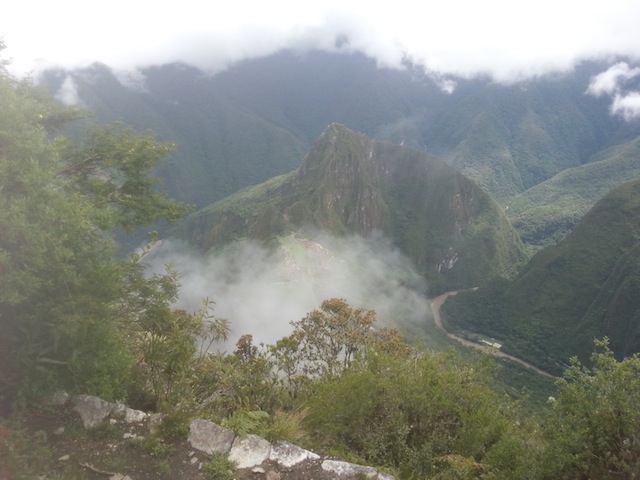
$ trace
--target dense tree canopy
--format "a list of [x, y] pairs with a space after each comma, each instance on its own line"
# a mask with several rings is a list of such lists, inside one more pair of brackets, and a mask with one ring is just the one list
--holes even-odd
[[[172, 149], [171, 145], [158, 144], [151, 133], [138, 134], [119, 124], [104, 127], [74, 128], [74, 135], [61, 136], [62, 129], [84, 116], [82, 112], [57, 105], [29, 81], [16, 80], [3, 69], [0, 73], [0, 339], [0, 388], [5, 391], [42, 389], [44, 384], [77, 384], [110, 396], [122, 393], [133, 360], [122, 336], [123, 300], [144, 284], [142, 267], [134, 261], [116, 261], [110, 230], [117, 226], [128, 229], [164, 218], [172, 221], [184, 212], [184, 207], [170, 200], [156, 188], [157, 181], [152, 174], [157, 162]], [[169, 296], [159, 306], [169, 310]]]

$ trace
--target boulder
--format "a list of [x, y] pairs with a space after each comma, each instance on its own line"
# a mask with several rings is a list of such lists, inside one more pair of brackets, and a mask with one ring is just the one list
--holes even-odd
[[339, 477], [345, 477], [352, 478], [356, 477], [369, 478], [377, 478], [378, 473], [374, 468], [355, 464], [344, 461], [330, 460], [324, 460], [321, 465], [322, 469], [325, 471], [334, 473]]
[[217, 453], [227, 454], [230, 451], [235, 435], [233, 431], [220, 426], [210, 421], [201, 419], [196, 419], [191, 422], [188, 440], [192, 447], [210, 455]]
[[73, 408], [81, 417], [85, 429], [91, 429], [97, 426], [112, 412], [115, 407], [115, 404], [106, 401], [98, 397], [87, 395], [75, 395], [72, 399]]
[[125, 408], [125, 423], [140, 423], [144, 421], [148, 416], [148, 414], [142, 411], [129, 408]]
[[300, 447], [284, 441], [279, 441], [272, 444], [271, 452], [269, 456], [269, 459], [284, 467], [289, 468], [302, 462], [308, 460], [316, 460], [320, 458], [320, 456], [310, 451], [303, 449]]
[[236, 437], [231, 448], [228, 459], [237, 463], [237, 468], [252, 468], [260, 465], [269, 457], [271, 450], [271, 444], [266, 440], [256, 435], [249, 435], [241, 437]]

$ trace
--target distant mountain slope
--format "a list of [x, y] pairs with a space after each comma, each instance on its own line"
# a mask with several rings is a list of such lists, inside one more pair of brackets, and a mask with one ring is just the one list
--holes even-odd
[[313, 145], [298, 170], [236, 193], [190, 216], [185, 223], [184, 236], [206, 249], [240, 238], [272, 239], [293, 231], [303, 231], [308, 228], [324, 230], [337, 235], [352, 234], [367, 236], [381, 231], [415, 263], [419, 272], [426, 277], [433, 291], [474, 286], [493, 276], [511, 273], [524, 258], [523, 247], [499, 206], [471, 181], [441, 160], [410, 148], [374, 141], [337, 124], [331, 124]]
[[605, 150], [593, 156], [588, 164], [566, 170], [520, 194], [509, 200], [507, 214], [525, 243], [537, 246], [549, 245], [561, 240], [596, 202], [614, 188], [632, 179], [640, 179], [640, 136], [630, 141]]
[[611, 192], [596, 204], [569, 235], [557, 245], [548, 247], [536, 254], [513, 282], [499, 281], [473, 292], [463, 292], [446, 303], [443, 310], [445, 319], [452, 326], [486, 334], [504, 343], [504, 349], [547, 369], [556, 369], [573, 354], [586, 361], [592, 351], [594, 337], [610, 336], [613, 351], [621, 356], [640, 351], [640, 227], [640, 180], [627, 183]]
[[446, 78], [455, 89], [441, 90], [442, 79], [434, 79], [417, 66], [407, 64], [406, 70], [379, 69], [375, 61], [358, 54], [348, 55], [313, 51], [302, 53], [285, 51], [262, 58], [244, 61], [213, 75], [179, 64], [146, 69], [131, 87], [122, 85], [106, 67], [96, 66], [71, 72], [51, 71], [44, 78], [54, 92], [67, 80], [71, 80], [81, 100], [102, 120], [121, 118], [141, 128], [154, 128], [163, 139], [178, 143], [178, 152], [159, 169], [171, 193], [177, 198], [201, 207], [241, 189], [291, 170], [325, 127], [335, 121], [375, 138], [423, 150], [447, 160], [502, 202], [566, 169], [584, 164], [598, 151], [631, 139], [633, 128], [610, 116], [606, 99], [585, 95], [591, 76], [607, 68], [605, 64], [586, 63], [567, 75], [535, 79], [516, 85], [498, 85], [486, 79]]

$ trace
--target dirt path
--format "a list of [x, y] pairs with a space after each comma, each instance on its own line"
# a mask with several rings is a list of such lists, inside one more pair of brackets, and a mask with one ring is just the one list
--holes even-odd
[[444, 331], [447, 336], [463, 345], [480, 350], [488, 354], [498, 357], [508, 359], [535, 371], [539, 374], [548, 377], [554, 377], [553, 375], [537, 367], [526, 361], [512, 355], [503, 352], [496, 348], [480, 344], [460, 337], [449, 332], [444, 328], [440, 314], [440, 308], [449, 297], [454, 296], [459, 292], [457, 291], [451, 291], [431, 299], [431, 306], [433, 313], [435, 323], [437, 327]]

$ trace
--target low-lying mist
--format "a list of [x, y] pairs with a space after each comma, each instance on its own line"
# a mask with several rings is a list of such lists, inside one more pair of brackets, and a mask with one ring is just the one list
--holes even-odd
[[179, 273], [180, 291], [176, 307], [191, 310], [202, 308], [204, 297], [215, 302], [215, 316], [230, 320], [231, 332], [227, 349], [231, 348], [242, 334], [252, 334], [255, 342], [270, 344], [291, 333], [290, 322], [299, 319], [318, 307], [323, 300], [334, 297], [345, 298], [352, 307], [376, 310], [377, 326], [397, 328], [408, 336], [423, 335], [432, 315], [426, 295], [426, 286], [407, 258], [383, 238], [364, 239], [358, 236], [338, 238], [320, 234], [313, 236], [313, 240], [293, 235], [280, 239], [278, 247], [267, 247], [256, 242], [245, 240], [231, 244], [214, 253], [204, 254], [196, 252], [184, 243], [166, 240], [144, 259], [151, 272], [163, 273], [167, 264]]

